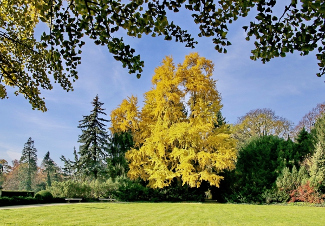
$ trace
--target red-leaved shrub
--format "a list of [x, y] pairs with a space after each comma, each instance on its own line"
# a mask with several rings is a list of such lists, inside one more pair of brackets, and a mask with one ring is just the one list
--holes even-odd
[[315, 188], [310, 185], [309, 181], [305, 184], [300, 186], [296, 189], [291, 191], [290, 196], [291, 198], [289, 202], [296, 202], [300, 201], [304, 202], [313, 203], [319, 204], [324, 202], [325, 195], [320, 194]]

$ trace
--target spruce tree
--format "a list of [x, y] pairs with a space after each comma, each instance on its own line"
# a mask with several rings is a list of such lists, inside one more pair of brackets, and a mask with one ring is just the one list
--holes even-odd
[[217, 128], [221, 127], [222, 125], [226, 125], [226, 119], [227, 118], [223, 117], [221, 110], [220, 109], [217, 113], [217, 120], [218, 121], [214, 122], [214, 127]]
[[79, 137], [78, 143], [79, 142], [82, 144], [79, 149], [78, 153], [80, 157], [78, 161], [79, 166], [86, 175], [93, 176], [96, 180], [100, 173], [105, 170], [104, 163], [107, 156], [107, 140], [108, 136], [105, 128], [106, 126], [104, 123], [109, 121], [99, 116], [102, 115], [106, 115], [102, 106], [104, 104], [99, 101], [98, 94], [93, 100], [92, 104], [93, 108], [90, 115], [84, 116], [82, 120], [80, 120], [78, 128], [82, 129], [82, 133]]
[[80, 174], [83, 174], [80, 172], [79, 161], [79, 157], [77, 153], [75, 146], [74, 148], [74, 153], [73, 151], [74, 157], [74, 161], [70, 160], [71, 159], [66, 159], [65, 156], [62, 155], [60, 159], [64, 162], [64, 166], [62, 169], [65, 176], [66, 177], [70, 179], [75, 179], [79, 178]]
[[56, 171], [57, 167], [55, 163], [50, 157], [50, 152], [48, 151], [44, 157], [42, 162], [42, 166], [44, 169], [45, 174], [46, 172], [46, 176], [47, 186], [49, 186], [50, 187], [52, 183], [53, 178], [52, 178]]
[[26, 189], [27, 190], [31, 190], [32, 181], [32, 177], [34, 176], [37, 171], [37, 150], [34, 146], [34, 142], [31, 137], [30, 137], [26, 143], [24, 144], [24, 148], [22, 152], [22, 155], [20, 159], [20, 164], [24, 164], [24, 169], [23, 176], [24, 180], [22, 182], [22, 188]]
[[300, 164], [308, 154], [312, 154], [313, 152], [314, 146], [313, 148], [313, 143], [311, 134], [303, 127], [303, 128], [298, 134], [296, 139], [296, 143], [295, 148], [296, 152], [294, 158], [295, 160], [299, 161]]
[[109, 155], [107, 159], [108, 169], [109, 176], [114, 179], [119, 176], [126, 176], [127, 173], [129, 169], [128, 167], [128, 163], [125, 157], [125, 153], [130, 150], [133, 146], [133, 142], [132, 133], [130, 132], [118, 132], [120, 133], [115, 133], [110, 136], [109, 139], [108, 153]]

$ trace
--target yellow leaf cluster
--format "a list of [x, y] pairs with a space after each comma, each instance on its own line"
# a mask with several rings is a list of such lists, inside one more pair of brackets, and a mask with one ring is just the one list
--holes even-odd
[[127, 100], [123, 100], [119, 108], [116, 109], [111, 112], [111, 122], [112, 126], [110, 129], [112, 133], [118, 133], [124, 131], [130, 131], [134, 133], [137, 130], [139, 117], [138, 115], [137, 98], [133, 96], [131, 96]]
[[46, 3], [42, 0], [1, 0], [0, 7], [0, 60], [1, 64], [0, 71], [1, 76], [0, 81], [0, 98], [7, 98], [7, 92], [5, 86], [17, 87], [19, 89], [14, 93], [23, 93], [26, 99], [29, 99], [32, 104], [33, 108], [38, 108], [44, 111], [46, 110], [45, 103], [39, 96], [40, 93], [39, 86], [46, 89], [51, 89], [52, 87], [49, 79], [46, 74], [46, 65], [47, 67], [46, 57], [47, 51], [42, 44], [37, 41], [34, 36], [34, 30], [41, 17], [41, 10]]
[[124, 100], [120, 106], [112, 112], [112, 131], [132, 131], [134, 135], [135, 147], [126, 153], [130, 170], [127, 175], [133, 179], [140, 177], [149, 182], [149, 187], [160, 188], [170, 185], [173, 180], [180, 180], [192, 187], [199, 187], [203, 181], [208, 181], [211, 185], [218, 186], [223, 177], [218, 175], [222, 170], [234, 168], [237, 154], [235, 140], [232, 136], [232, 132], [228, 126], [224, 125], [217, 126], [217, 114], [222, 108], [220, 95], [216, 89], [216, 82], [212, 79], [213, 67], [212, 62], [200, 56], [195, 52], [187, 56], [183, 64], [175, 66], [171, 57], [167, 57], [163, 60], [162, 65], [156, 68], [152, 81], [154, 87], [144, 95], [145, 99], [144, 105], [141, 111], [137, 112], [136, 101]]

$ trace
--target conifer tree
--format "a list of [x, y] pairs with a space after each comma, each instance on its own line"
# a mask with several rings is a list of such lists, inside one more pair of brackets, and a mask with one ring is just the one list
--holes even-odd
[[321, 187], [325, 186], [325, 149], [321, 144], [320, 142], [316, 144], [316, 148], [311, 160], [312, 160], [312, 164], [309, 171], [310, 175], [310, 181], [312, 186], [316, 187], [323, 186]]
[[23, 164], [24, 172], [23, 174], [24, 180], [20, 182], [22, 182], [22, 188], [26, 189], [27, 190], [31, 190], [32, 188], [32, 178], [35, 174], [37, 171], [37, 150], [34, 146], [34, 142], [31, 137], [30, 137], [26, 143], [25, 143], [21, 158], [20, 159], [20, 164]]
[[42, 166], [44, 169], [45, 174], [46, 172], [46, 178], [47, 186], [49, 186], [49, 188], [52, 184], [53, 178], [54, 180], [53, 175], [54, 177], [57, 169], [57, 167], [55, 163], [50, 157], [50, 152], [48, 151], [45, 155], [42, 162]]
[[71, 159], [66, 159], [66, 157], [62, 155], [60, 158], [61, 162], [62, 160], [64, 164], [64, 166], [62, 169], [65, 176], [66, 177], [70, 179], [75, 179], [79, 178], [79, 177], [81, 173], [79, 165], [79, 157], [77, 153], [75, 146], [74, 149], [74, 153], [73, 151], [74, 157], [74, 161], [70, 160]]
[[314, 141], [315, 143], [315, 148], [314, 153], [311, 159], [312, 164], [309, 170], [310, 172], [309, 171], [311, 178], [311, 185], [314, 186], [318, 186], [316, 187], [322, 186], [322, 190], [323, 189], [325, 188], [325, 114], [324, 114], [319, 118], [318, 118], [315, 124], [315, 126], [312, 132]]
[[294, 140], [296, 141], [295, 150], [296, 152], [294, 158], [297, 162], [297, 160], [301, 163], [305, 157], [309, 154], [313, 153], [314, 146], [313, 148], [313, 145], [312, 136], [303, 126], [303, 128], [298, 134], [296, 139]]
[[111, 178], [115, 178], [119, 176], [126, 176], [127, 173], [129, 168], [128, 167], [128, 163], [125, 157], [125, 153], [130, 150], [133, 146], [133, 140], [131, 132], [122, 132], [118, 133], [115, 133], [111, 135], [109, 139], [108, 154], [107, 162], [108, 166], [108, 172]]
[[312, 128], [311, 132], [314, 146], [315, 150], [319, 142], [324, 149], [325, 147], [325, 114], [322, 114], [316, 121], [316, 122], [313, 129]]
[[78, 161], [79, 166], [86, 175], [90, 175], [97, 179], [100, 173], [105, 170], [104, 163], [107, 156], [107, 139], [108, 137], [104, 122], [108, 122], [109, 121], [99, 116], [102, 115], [106, 115], [102, 106], [104, 104], [99, 101], [98, 94], [93, 100], [92, 104], [93, 108], [90, 115], [84, 116], [82, 120], [80, 120], [78, 128], [82, 129], [82, 133], [79, 137], [78, 141], [82, 144], [79, 149], [78, 153], [80, 157]]

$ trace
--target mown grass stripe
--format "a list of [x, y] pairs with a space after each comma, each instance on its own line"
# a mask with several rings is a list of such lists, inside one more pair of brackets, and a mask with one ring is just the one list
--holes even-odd
[[75, 204], [56, 206], [48, 206], [32, 208], [0, 210], [0, 225], [134, 225], [138, 226], [143, 225], [314, 225], [324, 225], [325, 219], [325, 208], [317, 207], [286, 206], [272, 205], [268, 206], [264, 205], [212, 204], [180, 203], [130, 203], [126, 204], [108, 203], [85, 203], [80, 204]]

